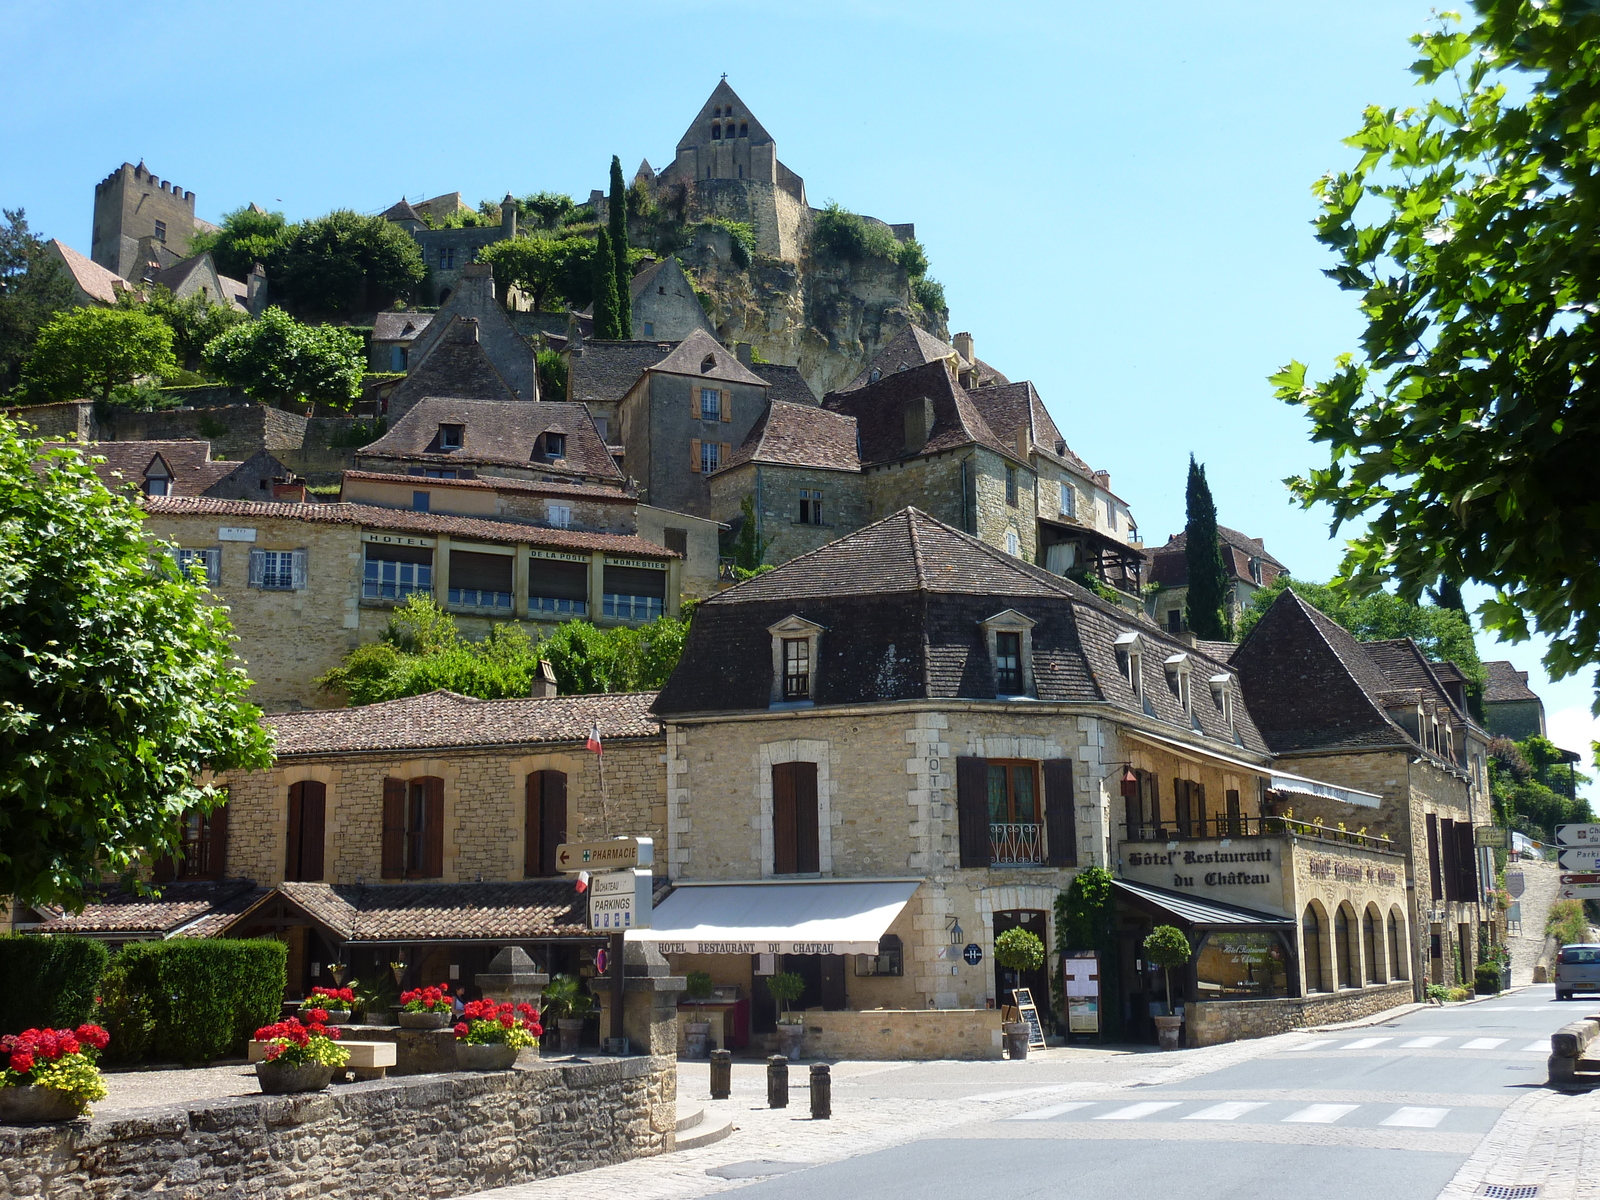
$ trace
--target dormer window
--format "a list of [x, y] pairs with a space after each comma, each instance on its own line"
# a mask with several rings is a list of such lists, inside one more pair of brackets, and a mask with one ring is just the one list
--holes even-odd
[[716, 359], [714, 354], [707, 354], [700, 365], [700, 369], [703, 374], [712, 371], [716, 366]]
[[982, 622], [986, 644], [994, 672], [994, 695], [998, 698], [1030, 697], [1035, 693], [1032, 667], [1032, 630], [1037, 622], [1015, 610], [1008, 609]]
[[545, 444], [546, 458], [553, 460], [565, 458], [565, 434], [555, 432], [546, 432], [545, 437]]
[[1143, 700], [1142, 675], [1142, 642], [1139, 635], [1133, 632], [1126, 632], [1116, 638], [1114, 648], [1118, 670], [1129, 684], [1136, 699]]
[[1218, 674], [1210, 677], [1208, 681], [1213, 700], [1221, 715], [1226, 726], [1232, 731], [1235, 727], [1235, 723], [1231, 677], [1226, 674]]
[[1169, 687], [1178, 698], [1184, 714], [1192, 720], [1193, 716], [1192, 692], [1190, 686], [1190, 663], [1187, 655], [1179, 653], [1166, 658], [1164, 665]]
[[881, 379], [881, 371], [875, 367], [870, 370], [868, 379], [869, 383], [875, 383]]
[[1263, 561], [1258, 557], [1253, 557], [1249, 559], [1248, 568], [1251, 579], [1256, 585], [1263, 585]]
[[772, 684], [769, 694], [769, 704], [774, 707], [795, 706], [808, 706], [815, 702], [817, 680], [818, 646], [823, 627], [796, 615], [792, 615], [768, 628], [772, 641]]
[[163, 460], [158, 455], [146, 469], [144, 480], [144, 493], [149, 496], [163, 496], [171, 494], [171, 475]]
[[450, 451], [462, 449], [464, 443], [464, 424], [440, 424], [438, 428], [438, 446], [441, 451]]

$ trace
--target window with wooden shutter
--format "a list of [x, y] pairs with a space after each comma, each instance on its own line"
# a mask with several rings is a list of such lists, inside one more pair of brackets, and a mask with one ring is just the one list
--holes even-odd
[[957, 795], [960, 867], [986, 867], [991, 865], [988, 805], [988, 760], [980, 757], [957, 757]]
[[717, 459], [718, 467], [728, 462], [731, 456], [732, 447], [730, 443], [719, 443], [719, 451]]
[[1175, 806], [1175, 820], [1178, 836], [1188, 836], [1192, 814], [1191, 808], [1190, 781], [1175, 777], [1173, 781], [1173, 790]]
[[1458, 859], [1459, 843], [1455, 830], [1455, 821], [1450, 818], [1440, 818], [1438, 837], [1440, 851], [1442, 880], [1445, 900], [1451, 902], [1460, 901], [1460, 871]]
[[287, 881], [321, 882], [324, 872], [324, 849], [326, 789], [323, 783], [314, 780], [294, 783], [289, 789], [288, 835], [285, 877]]
[[1194, 821], [1192, 836], [1201, 837], [1208, 836], [1207, 827], [1207, 806], [1205, 788], [1203, 784], [1191, 784], [1191, 808]]
[[381, 874], [383, 878], [401, 878], [405, 876], [406, 856], [406, 812], [407, 790], [405, 781], [397, 778], [385, 778], [383, 786], [383, 821]]
[[691, 439], [691, 471], [696, 474], [701, 472], [701, 439]]
[[1456, 835], [1458, 842], [1458, 853], [1457, 858], [1460, 875], [1458, 887], [1459, 897], [1463, 902], [1472, 903], [1477, 901], [1479, 894], [1479, 875], [1477, 863], [1477, 852], [1474, 842], [1473, 828], [1470, 822], [1458, 822], [1456, 826]]
[[421, 878], [441, 878], [443, 873], [442, 861], [443, 853], [443, 784], [441, 778], [425, 777], [419, 781], [422, 785], [424, 805], [420, 843], [422, 848], [420, 868], [416, 873]]
[[206, 878], [220, 879], [225, 877], [227, 868], [227, 858], [229, 814], [226, 800], [203, 819], [208, 831], [206, 859], [203, 864]]
[[[721, 391], [719, 411], [721, 422], [731, 422], [731, 392], [725, 389]], [[724, 451], [724, 457], [726, 457], [726, 448]]]
[[1437, 814], [1429, 813], [1425, 818], [1430, 887], [1430, 899], [1437, 901], [1443, 898], [1441, 862], [1438, 821]]
[[1235, 789], [1228, 789], [1225, 794], [1227, 819], [1226, 830], [1226, 837], [1243, 836], [1244, 830], [1242, 818], [1242, 811], [1239, 791]]
[[1048, 863], [1053, 866], [1076, 866], [1078, 862], [1072, 764], [1070, 759], [1045, 760], [1043, 766], [1045, 811]]
[[820, 869], [819, 834], [817, 807], [817, 765], [811, 762], [794, 762], [773, 765], [773, 874], [815, 873]]
[[546, 770], [530, 773], [526, 780], [525, 875], [529, 877], [545, 877], [557, 875], [556, 849], [567, 840], [567, 814], [566, 775], [561, 771]]

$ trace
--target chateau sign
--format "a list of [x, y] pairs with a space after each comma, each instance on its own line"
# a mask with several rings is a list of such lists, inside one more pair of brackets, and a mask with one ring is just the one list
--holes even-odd
[[1136, 852], [1127, 856], [1124, 866], [1146, 868], [1171, 868], [1171, 887], [1177, 890], [1193, 889], [1198, 878], [1203, 878], [1205, 887], [1228, 887], [1266, 885], [1273, 882], [1270, 870], [1259, 868], [1238, 870], [1206, 871], [1200, 870], [1208, 865], [1237, 863], [1256, 864], [1271, 863], [1274, 852], [1271, 847], [1237, 852], [1229, 850], [1201, 851]]
[[1283, 848], [1277, 841], [1241, 838], [1186, 841], [1183, 848], [1169, 848], [1163, 843], [1124, 843], [1121, 848], [1123, 876], [1133, 881], [1214, 900], [1231, 905], [1271, 913], [1283, 912], [1290, 899], [1279, 858]]

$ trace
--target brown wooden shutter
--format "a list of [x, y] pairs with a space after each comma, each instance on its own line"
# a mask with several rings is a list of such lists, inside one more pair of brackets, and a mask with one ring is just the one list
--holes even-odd
[[1430, 898], [1436, 901], [1442, 899], [1443, 895], [1438, 820], [1437, 815], [1429, 812], [1426, 816], [1426, 833], [1430, 886]]
[[773, 874], [792, 874], [797, 872], [798, 856], [796, 806], [796, 783], [793, 763], [774, 764], [772, 771], [773, 802], [772, 809], [773, 833]]
[[960, 867], [989, 867], [992, 861], [988, 807], [988, 760], [980, 757], [957, 757], [957, 796]]
[[224, 878], [226, 873], [228, 837], [228, 812], [226, 798], [223, 805], [212, 811], [206, 819], [208, 824], [209, 835], [207, 846], [206, 863], [196, 865], [208, 876], [219, 879]]
[[1452, 902], [1461, 900], [1459, 885], [1460, 879], [1460, 871], [1458, 859], [1459, 841], [1455, 832], [1455, 821], [1449, 818], [1440, 818], [1439, 838], [1444, 894], [1446, 900]]
[[153, 881], [158, 884], [171, 882], [177, 877], [176, 860], [173, 855], [169, 854], [156, 859], [152, 869]]
[[424, 779], [424, 847], [422, 876], [428, 878], [441, 878], [443, 873], [443, 784], [441, 779], [434, 777]]
[[547, 770], [542, 773], [542, 812], [540, 873], [547, 876], [559, 874], [555, 855], [558, 847], [568, 839], [568, 815], [567, 776], [561, 771]]
[[719, 443], [719, 450], [718, 463], [719, 469], [726, 465], [731, 457], [731, 443]]
[[701, 469], [701, 439], [691, 439], [691, 464], [690, 468], [692, 473], [700, 473]]
[[689, 390], [689, 396], [691, 403], [691, 420], [699, 420], [701, 416], [700, 405], [700, 387], [691, 383]]
[[300, 861], [299, 880], [316, 882], [324, 879], [324, 850], [326, 815], [326, 786], [319, 781], [308, 781], [303, 784], [301, 826], [299, 849]]
[[1194, 836], [1209, 836], [1206, 827], [1207, 815], [1205, 789], [1203, 784], [1191, 784], [1192, 797], [1191, 804], [1194, 823]]
[[814, 873], [820, 871], [817, 766], [814, 762], [797, 762], [788, 765], [792, 768], [794, 783], [795, 839], [795, 871], [801, 873]]
[[1239, 791], [1235, 789], [1228, 789], [1225, 793], [1227, 824], [1227, 831], [1225, 836], [1243, 836], [1244, 829], [1241, 823], [1242, 811]]
[[720, 392], [719, 407], [720, 417], [723, 422], [731, 422], [731, 391], [724, 389]]
[[1476, 903], [1479, 895], [1479, 876], [1473, 827], [1470, 822], [1457, 822], [1456, 833], [1458, 841], [1458, 864], [1460, 872], [1460, 879], [1458, 887], [1460, 900], [1467, 903]]
[[304, 783], [297, 782], [290, 785], [288, 791], [287, 829], [284, 877], [285, 881], [300, 881], [302, 877], [301, 863], [302, 851], [302, 814], [304, 799]]
[[1175, 776], [1173, 782], [1174, 806], [1174, 819], [1177, 832], [1180, 837], [1189, 836], [1190, 808], [1190, 799], [1187, 781]]
[[[1043, 768], [1048, 863], [1053, 866], [1076, 866], [1078, 861], [1072, 764], [1070, 759], [1045, 760]], [[1137, 806], [1138, 799], [1129, 800], [1130, 805]]]
[[405, 825], [406, 781], [396, 778], [385, 778], [383, 785], [383, 821], [381, 874], [383, 878], [402, 878], [405, 874], [405, 854], [406, 832]]
[[528, 774], [525, 780], [525, 838], [524, 877], [535, 877], [542, 874], [542, 772], [535, 771]]

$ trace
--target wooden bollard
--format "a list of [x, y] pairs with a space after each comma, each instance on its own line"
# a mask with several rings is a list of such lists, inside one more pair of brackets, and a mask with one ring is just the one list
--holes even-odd
[[817, 1063], [810, 1067], [810, 1093], [811, 1115], [814, 1120], [831, 1119], [831, 1076], [830, 1067], [826, 1064]]
[[788, 1059], [782, 1055], [775, 1055], [768, 1058], [767, 1079], [769, 1108], [779, 1109], [788, 1107]]
[[710, 1060], [710, 1092], [712, 1100], [729, 1099], [731, 1092], [731, 1051], [724, 1049], [711, 1051]]

